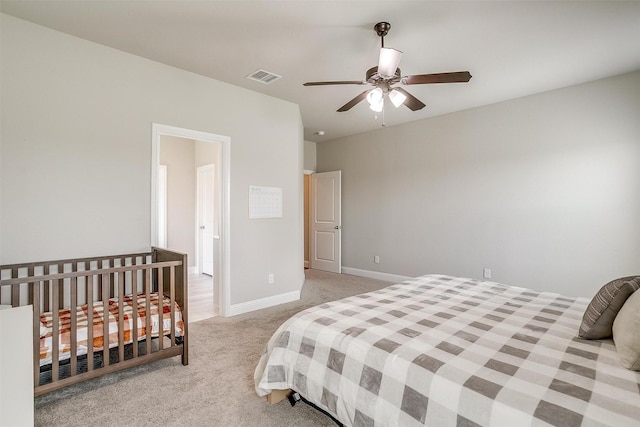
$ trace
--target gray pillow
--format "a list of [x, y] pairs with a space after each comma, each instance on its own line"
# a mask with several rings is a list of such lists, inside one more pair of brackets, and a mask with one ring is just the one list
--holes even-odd
[[613, 326], [613, 338], [621, 363], [625, 368], [633, 370], [640, 370], [640, 292], [636, 292], [632, 296], [628, 298], [616, 317]]
[[579, 330], [578, 337], [585, 339], [603, 339], [612, 336], [612, 325], [617, 314], [631, 294], [640, 288], [640, 276], [630, 276], [611, 281], [602, 287], [594, 297], [585, 311]]

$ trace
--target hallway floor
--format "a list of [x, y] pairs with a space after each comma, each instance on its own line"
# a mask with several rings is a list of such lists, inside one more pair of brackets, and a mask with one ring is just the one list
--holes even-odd
[[189, 275], [189, 294], [188, 298], [189, 306], [189, 323], [195, 322], [217, 316], [218, 314], [217, 305], [217, 301], [215, 301], [213, 276], [201, 274], [196, 275]]

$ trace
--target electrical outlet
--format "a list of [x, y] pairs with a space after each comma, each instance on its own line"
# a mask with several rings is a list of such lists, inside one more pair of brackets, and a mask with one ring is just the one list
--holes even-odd
[[269, 273], [268, 276], [268, 284], [273, 284], [274, 282], [274, 275], [273, 273]]
[[374, 255], [374, 262], [375, 264], [379, 264], [380, 262], [380, 258], [377, 254], [375, 257]]
[[491, 269], [487, 268], [484, 268], [483, 273], [483, 277], [486, 278], [491, 278], [491, 273], [492, 275]]

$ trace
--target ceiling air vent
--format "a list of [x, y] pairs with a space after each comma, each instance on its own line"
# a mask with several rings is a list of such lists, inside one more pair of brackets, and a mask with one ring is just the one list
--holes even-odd
[[254, 80], [264, 84], [269, 84], [278, 79], [282, 78], [282, 76], [275, 74], [265, 70], [260, 69], [247, 76], [248, 79]]

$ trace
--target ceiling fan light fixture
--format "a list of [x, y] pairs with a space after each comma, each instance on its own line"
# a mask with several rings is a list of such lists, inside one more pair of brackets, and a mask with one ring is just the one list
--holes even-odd
[[380, 112], [383, 110], [384, 102], [385, 101], [381, 100], [378, 103], [374, 104], [370, 104], [370, 109], [375, 112]]
[[383, 90], [380, 88], [376, 88], [372, 90], [367, 94], [367, 101], [371, 104], [376, 104], [380, 102], [383, 98], [384, 94]]
[[389, 98], [395, 107], [398, 108], [404, 103], [407, 97], [401, 92], [395, 89], [393, 89], [389, 94]]
[[380, 88], [375, 88], [368, 93], [366, 97], [367, 101], [370, 105], [370, 109], [376, 112], [381, 112], [383, 107], [384, 101], [384, 91]]
[[396, 70], [398, 66], [402, 56], [402, 52], [398, 50], [391, 48], [386, 48], [382, 47], [380, 51], [378, 70], [378, 74], [385, 78], [391, 78], [395, 76]]

